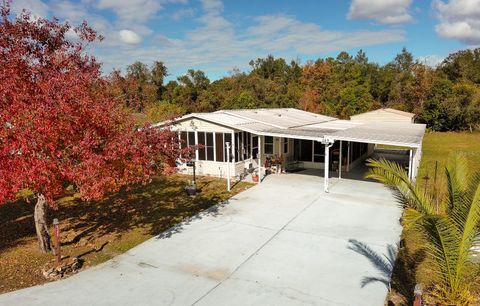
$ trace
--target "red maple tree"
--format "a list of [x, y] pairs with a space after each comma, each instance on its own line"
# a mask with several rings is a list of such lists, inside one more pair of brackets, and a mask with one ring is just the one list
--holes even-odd
[[106, 90], [106, 82], [100, 71], [100, 65], [93, 56], [86, 54], [85, 49], [89, 44], [98, 42], [102, 38], [85, 23], [73, 29], [68, 23], [61, 23], [56, 19], [35, 18], [27, 12], [12, 16], [8, 3], [1, 7], [0, 24], [0, 204], [15, 200], [20, 190], [30, 190], [37, 198], [34, 212], [37, 233], [41, 250], [50, 251], [50, 238], [48, 232], [46, 215], [47, 207], [58, 208], [55, 199], [63, 193], [66, 186], [72, 185], [86, 201], [98, 199], [108, 193], [118, 191], [121, 187], [137, 183], [147, 183], [152, 175], [160, 174], [170, 170], [180, 153], [177, 135], [167, 129], [137, 128], [131, 117]]

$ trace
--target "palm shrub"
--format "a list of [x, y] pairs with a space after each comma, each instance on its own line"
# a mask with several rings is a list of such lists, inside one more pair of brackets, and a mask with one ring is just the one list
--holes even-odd
[[397, 200], [404, 208], [403, 224], [406, 230], [415, 230], [423, 236], [426, 252], [433, 264], [431, 268], [436, 275], [436, 285], [431, 293], [443, 303], [457, 305], [466, 305], [474, 303], [475, 299], [470, 292], [470, 286], [475, 280], [473, 273], [477, 267], [473, 260], [475, 251], [474, 247], [479, 245], [480, 205], [480, 174], [469, 175], [465, 156], [455, 155], [449, 162], [445, 170], [447, 181], [446, 196], [440, 199], [439, 206], [435, 205], [431, 194], [420, 191], [420, 187], [408, 179], [408, 174], [399, 164], [382, 159], [378, 160], [368, 159], [369, 170], [366, 177], [378, 180], [393, 190]]

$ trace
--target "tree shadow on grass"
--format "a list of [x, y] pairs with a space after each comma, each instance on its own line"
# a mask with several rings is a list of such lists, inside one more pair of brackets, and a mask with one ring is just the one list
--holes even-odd
[[425, 257], [424, 251], [420, 250], [411, 255], [406, 247], [399, 248], [389, 243], [386, 254], [380, 254], [364, 243], [354, 239], [350, 239], [348, 248], [367, 258], [380, 274], [376, 276], [364, 276], [360, 284], [362, 288], [371, 283], [379, 282], [385, 285], [389, 291], [392, 290], [399, 294], [406, 305], [412, 305], [413, 301], [413, 292], [416, 282], [415, 276], [418, 265], [422, 262]]
[[[197, 183], [200, 193], [194, 197], [188, 196], [183, 190], [191, 177], [179, 175], [168, 177], [156, 177], [150, 184], [143, 186], [135, 186], [128, 190], [123, 190], [107, 197], [101, 201], [92, 201], [84, 202], [77, 199], [60, 204], [59, 210], [49, 212], [49, 223], [54, 218], [59, 218], [62, 235], [62, 245], [74, 245], [82, 241], [93, 241], [106, 235], [121, 235], [133, 229], [137, 229], [147, 236], [155, 236], [173, 227], [177, 224], [227, 199], [233, 195], [226, 191], [225, 181], [214, 178], [202, 177], [198, 178]], [[35, 229], [33, 219], [33, 204], [19, 202], [0, 206], [0, 251], [13, 247], [21, 243], [23, 238], [35, 236]], [[208, 211], [209, 216], [218, 214], [218, 207], [214, 207]], [[205, 214], [201, 214], [196, 218], [200, 218]], [[238, 189], [243, 188], [239, 184]]]
[[35, 228], [33, 218], [34, 204], [23, 201], [17, 201], [17, 202], [0, 205], [0, 252], [5, 249], [24, 243], [24, 239], [29, 237], [33, 234], [35, 234]]

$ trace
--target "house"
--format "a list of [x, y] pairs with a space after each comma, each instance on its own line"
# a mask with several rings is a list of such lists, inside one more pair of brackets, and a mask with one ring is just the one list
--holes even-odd
[[367, 122], [394, 122], [413, 123], [414, 121], [415, 114], [394, 109], [390, 108], [383, 108], [363, 113], [351, 116], [350, 118], [352, 121]]
[[[354, 120], [344, 120], [291, 108], [281, 108], [279, 109], [257, 109], [223, 110], [210, 113], [192, 113], [176, 119], [170, 128], [178, 132], [178, 136], [182, 141], [182, 146], [203, 145], [195, 151], [196, 168], [197, 174], [239, 178], [248, 172], [256, 171], [261, 175], [265, 170], [264, 166], [267, 158], [274, 158], [282, 161], [281, 166], [286, 170], [297, 168], [308, 169], [324, 169], [324, 190], [328, 193], [329, 179], [329, 172], [334, 169], [341, 178], [342, 172], [348, 172], [373, 153], [375, 145], [379, 144], [408, 148], [409, 177], [414, 180], [416, 176], [422, 152], [422, 142], [426, 125], [408, 122], [376, 120], [371, 114], [368, 121]], [[192, 170], [183, 162], [179, 167], [180, 172], [188, 173]], [[158, 127], [166, 126], [167, 122], [154, 125]], [[230, 146], [230, 159], [227, 150], [227, 142]]]

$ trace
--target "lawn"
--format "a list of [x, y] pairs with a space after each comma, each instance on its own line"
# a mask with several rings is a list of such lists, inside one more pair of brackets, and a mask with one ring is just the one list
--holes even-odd
[[[81, 202], [73, 195], [60, 200], [59, 210], [51, 212], [49, 219], [56, 218], [60, 220], [62, 255], [69, 257], [80, 257], [84, 262], [82, 269], [98, 264], [126, 251], [131, 248], [207, 208], [229, 198], [235, 194], [249, 188], [251, 184], [242, 182], [235, 185], [230, 194], [226, 190], [226, 180], [208, 177], [200, 177], [197, 181], [201, 193], [195, 197], [188, 197], [182, 189], [192, 177], [181, 175], [174, 175], [169, 177], [156, 177], [150, 184], [114, 194], [99, 202]], [[0, 293], [6, 292], [47, 282], [40, 271], [42, 267], [52, 261], [54, 255], [39, 253], [33, 220], [33, 203], [18, 202], [0, 206]]]
[[[423, 154], [418, 176], [417, 177], [417, 183], [428, 191], [432, 191], [435, 185], [435, 193], [441, 198], [445, 190], [445, 182], [444, 170], [449, 157], [453, 154], [465, 154], [467, 157], [470, 171], [476, 172], [480, 171], [480, 133], [469, 133], [449, 132], [445, 133], [435, 132], [425, 134], [423, 145]], [[424, 254], [422, 249], [421, 240], [418, 234], [412, 231], [404, 231], [402, 234], [403, 248], [400, 250], [392, 278], [392, 293], [389, 295], [390, 305], [396, 305], [411, 304], [411, 300], [413, 293], [413, 286], [417, 283], [421, 283], [427, 287], [432, 285], [433, 276], [429, 267], [430, 265]], [[435, 168], [437, 168], [437, 174], [435, 180]]]

